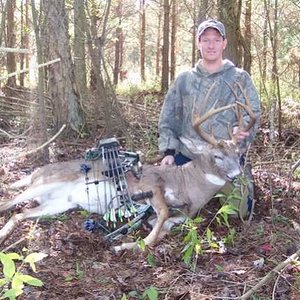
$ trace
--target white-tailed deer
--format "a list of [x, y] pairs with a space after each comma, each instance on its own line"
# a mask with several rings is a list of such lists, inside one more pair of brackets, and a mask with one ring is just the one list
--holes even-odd
[[[184, 221], [185, 216], [194, 217], [205, 204], [224, 186], [226, 182], [234, 180], [240, 173], [240, 154], [237, 142], [232, 135], [230, 140], [216, 140], [213, 135], [201, 130], [201, 124], [213, 115], [227, 109], [245, 108], [250, 117], [250, 123], [244, 128], [240, 121], [240, 130], [247, 131], [254, 125], [256, 119], [250, 107], [249, 101], [247, 99], [245, 104], [237, 102], [228, 106], [210, 110], [202, 117], [194, 116], [193, 126], [199, 136], [207, 142], [207, 146], [203, 147], [203, 143], [199, 144], [195, 141], [185, 139], [181, 141], [195, 154], [196, 159], [181, 166], [144, 166], [142, 176], [139, 180], [130, 175], [130, 171], [126, 173], [129, 194], [152, 191], [153, 196], [148, 199], [157, 216], [153, 229], [144, 240], [146, 245], [152, 245], [175, 225]], [[4, 211], [21, 202], [35, 199], [39, 205], [32, 209], [28, 209], [21, 213], [14, 215], [0, 231], [0, 243], [5, 239], [19, 221], [29, 218], [58, 214], [74, 208], [80, 207], [89, 211], [105, 214], [103, 207], [107, 207], [107, 197], [106, 192], [108, 188], [98, 177], [97, 189], [90, 189], [88, 200], [86, 194], [86, 186], [83, 174], [80, 170], [81, 159], [65, 162], [61, 162], [44, 166], [36, 171], [31, 175], [15, 183], [12, 187], [30, 186], [12, 201], [0, 203], [0, 211]], [[116, 251], [133, 248], [137, 243], [133, 242], [114, 247]], [[169, 208], [175, 208], [180, 210], [185, 214], [175, 217], [169, 217]], [[119, 192], [113, 184], [109, 188], [112, 196]], [[118, 203], [110, 195], [111, 207], [117, 207]], [[89, 174], [93, 175], [104, 176], [93, 168]], [[101, 160], [100, 165], [91, 167], [101, 169]]]

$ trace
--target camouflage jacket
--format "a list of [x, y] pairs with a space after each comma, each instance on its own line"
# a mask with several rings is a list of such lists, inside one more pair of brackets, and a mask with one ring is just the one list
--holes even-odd
[[[260, 114], [260, 101], [255, 87], [249, 75], [246, 71], [235, 67], [231, 61], [226, 60], [222, 68], [218, 71], [214, 73], [209, 73], [203, 69], [200, 60], [195, 67], [189, 71], [181, 73], [176, 79], [170, 88], [166, 96], [159, 119], [159, 150], [162, 155], [168, 150], [175, 150], [176, 153], [180, 152], [188, 157], [193, 158], [192, 153], [180, 142], [179, 137], [183, 137], [205, 143], [197, 134], [192, 126], [192, 111], [198, 113], [207, 111], [212, 107], [220, 107], [238, 101], [245, 103], [244, 95], [250, 99], [251, 107], [257, 118], [256, 124], [250, 131], [250, 135], [240, 147], [244, 149], [254, 138], [258, 127]], [[232, 127], [237, 126], [237, 118], [234, 110], [227, 110], [213, 116], [208, 120], [202, 124], [201, 128], [209, 132], [211, 128], [215, 138], [229, 138], [228, 130], [228, 126]], [[249, 116], [244, 111], [244, 122], [249, 121]], [[233, 92], [237, 94], [238, 100]], [[212, 90], [208, 93], [211, 86]], [[241, 85], [243, 93], [240, 88]]]

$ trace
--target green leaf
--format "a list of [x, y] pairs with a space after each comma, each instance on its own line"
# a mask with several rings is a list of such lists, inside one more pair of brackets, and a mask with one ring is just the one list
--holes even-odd
[[15, 273], [15, 264], [13, 260], [6, 254], [2, 252], [0, 252], [0, 259], [3, 266], [3, 273], [6, 279], [11, 279]]
[[190, 265], [192, 257], [193, 250], [193, 246], [191, 244], [185, 251], [183, 257], [183, 259], [186, 265]]
[[207, 228], [206, 231], [206, 237], [208, 241], [211, 241], [213, 237], [213, 234], [211, 230], [209, 229], [211, 228]]
[[198, 255], [202, 252], [202, 248], [200, 243], [198, 244], [196, 244], [195, 247], [195, 251], [196, 255]]
[[151, 287], [147, 289], [146, 289], [143, 294], [142, 296], [144, 300], [145, 299], [146, 299], [147, 296], [149, 299], [150, 300], [157, 300], [158, 298], [158, 292], [156, 288], [155, 287]]
[[218, 249], [219, 247], [218, 243], [214, 242], [210, 242], [209, 245], [211, 248]]
[[218, 211], [217, 213], [219, 214], [224, 213], [229, 215], [232, 214], [236, 214], [237, 210], [238, 211], [236, 207], [231, 204], [227, 204], [227, 205], [222, 206]]
[[137, 241], [137, 244], [139, 248], [143, 251], [145, 251], [146, 247], [145, 241], [142, 239], [141, 239]]
[[138, 295], [137, 291], [133, 290], [135, 291], [130, 291], [128, 295], [130, 297], [138, 297]]
[[16, 298], [17, 297], [23, 293], [23, 290], [21, 289], [16, 289], [10, 288], [12, 289], [7, 290], [1, 297], [0, 299], [4, 299], [9, 298], [11, 300], [15, 300]]
[[41, 253], [32, 253], [28, 255], [24, 260], [25, 262], [29, 263], [29, 264], [34, 272], [36, 272], [35, 262], [37, 262], [48, 256], [47, 254]]
[[11, 285], [12, 289], [19, 289], [23, 290], [24, 286], [23, 281], [20, 277], [21, 274], [22, 276], [22, 274], [17, 272], [13, 278], [12, 277]]
[[1, 278], [0, 281], [0, 287], [5, 285], [7, 282], [8, 281], [3, 278]]
[[156, 262], [154, 256], [153, 255], [149, 253], [147, 256], [147, 261], [149, 265], [153, 267], [156, 266]]
[[34, 286], [40, 287], [43, 286], [43, 282], [40, 280], [32, 276], [23, 274], [19, 274], [21, 275], [19, 276], [21, 280], [25, 283], [29, 285]]
[[21, 260], [22, 258], [19, 254], [15, 253], [8, 253], [6, 254], [10, 259], [15, 260]]

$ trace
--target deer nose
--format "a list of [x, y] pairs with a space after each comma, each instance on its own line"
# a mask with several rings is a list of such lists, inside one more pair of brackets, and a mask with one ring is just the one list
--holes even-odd
[[227, 175], [227, 180], [231, 182], [235, 180], [237, 176], [233, 176], [233, 177], [229, 175]]
[[241, 171], [242, 170], [238, 169], [234, 171], [233, 171], [228, 174], [227, 175], [227, 180], [229, 181], [233, 181], [240, 175]]

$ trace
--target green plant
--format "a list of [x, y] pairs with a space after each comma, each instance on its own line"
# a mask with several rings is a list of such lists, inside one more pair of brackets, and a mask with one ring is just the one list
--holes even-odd
[[81, 268], [80, 263], [76, 261], [75, 268], [75, 274], [65, 276], [64, 280], [68, 282], [74, 280], [79, 280], [83, 278], [84, 278], [85, 274], [85, 273]]
[[[8, 299], [13, 300], [23, 293], [24, 284], [39, 287], [43, 285], [42, 281], [30, 275], [22, 273], [27, 263], [30, 267], [36, 274], [36, 268], [35, 263], [41, 260], [47, 256], [47, 254], [41, 253], [33, 253], [29, 254], [25, 257], [16, 253], [8, 253], [0, 252], [0, 259], [2, 266], [2, 272], [4, 277], [0, 279], [0, 299]], [[17, 267], [16, 262], [20, 262]]]
[[[224, 242], [233, 243], [235, 235], [235, 230], [230, 228], [229, 220], [228, 219], [230, 214], [236, 214], [237, 210], [235, 206], [231, 204], [224, 204], [217, 212], [207, 226], [204, 232], [200, 237], [198, 230], [199, 224], [204, 220], [200, 217], [198, 217], [193, 220], [188, 217], [186, 221], [181, 227], [188, 232], [187, 233], [184, 238], [183, 242], [185, 245], [182, 251], [183, 255], [183, 261], [194, 270], [196, 266], [199, 255], [203, 253], [203, 247], [206, 243], [210, 249], [218, 249], [224, 245]], [[218, 243], [214, 233], [211, 229], [211, 224], [216, 220], [220, 226], [223, 224], [229, 229], [229, 233]]]
[[[141, 296], [137, 291], [133, 291], [129, 292], [128, 296], [131, 297], [133, 297], [137, 299], [144, 300], [157, 300], [159, 295], [159, 292], [156, 287], [150, 286], [152, 287], [147, 288], [142, 294]], [[127, 300], [127, 297], [124, 293], [121, 299], [122, 300]]]
[[52, 216], [53, 215], [46, 215], [42, 217], [41, 216], [41, 220], [49, 222], [57, 220], [63, 222], [67, 220], [68, 220], [68, 215], [64, 213], [61, 214]]
[[[188, 217], [186, 221], [182, 226], [182, 228], [187, 231], [187, 235], [184, 238], [183, 242], [185, 245], [182, 251], [183, 255], [183, 260], [185, 264], [191, 266], [192, 264], [192, 260], [193, 260], [193, 264], [195, 267], [198, 257], [198, 256], [202, 251], [201, 240], [198, 233], [198, 226], [203, 220], [201, 216], [197, 217], [193, 220], [189, 218]], [[195, 258], [193, 259], [193, 258], [195, 254]]]

